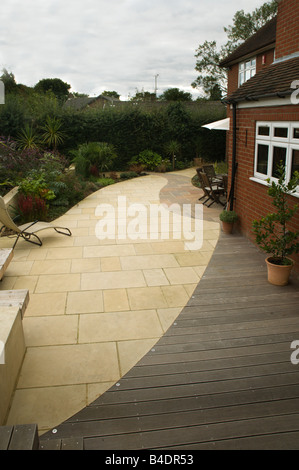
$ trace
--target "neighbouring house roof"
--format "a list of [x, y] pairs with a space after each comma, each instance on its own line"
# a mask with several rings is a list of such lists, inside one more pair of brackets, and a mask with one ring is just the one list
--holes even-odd
[[293, 81], [298, 80], [299, 74], [299, 57], [275, 63], [264, 68], [230, 95], [225, 101], [227, 103], [231, 103], [245, 101], [255, 101], [263, 98], [284, 97], [291, 95], [294, 90], [291, 85]]
[[243, 58], [246, 58], [260, 51], [261, 52], [275, 46], [276, 38], [276, 34], [277, 16], [267, 23], [261, 28], [252, 36], [242, 44], [219, 64], [222, 67], [228, 67]]
[[64, 105], [64, 107], [70, 108], [74, 110], [80, 110], [85, 108], [100, 99], [108, 102], [112, 105], [115, 100], [109, 97], [101, 95], [100, 95], [96, 97], [87, 97], [69, 98]]

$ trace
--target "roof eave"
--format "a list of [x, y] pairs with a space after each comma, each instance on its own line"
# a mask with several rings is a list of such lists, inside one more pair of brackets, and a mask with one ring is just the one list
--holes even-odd
[[228, 68], [234, 65], [244, 61], [254, 56], [261, 54], [270, 50], [275, 49], [276, 43], [277, 42], [272, 42], [267, 45], [259, 49], [255, 50], [252, 51], [244, 55], [242, 55], [235, 59], [230, 61], [225, 59], [225, 60], [219, 63], [219, 66], [223, 68]]
[[234, 97], [229, 98], [225, 98], [221, 101], [226, 104], [237, 104], [242, 102], [257, 101], [261, 100], [262, 99], [281, 98], [281, 99], [285, 98], [293, 93], [293, 90], [286, 90], [288, 91], [271, 93], [265, 94], [267, 93], [256, 95], [246, 95], [248, 96], [238, 98], [238, 97], [234, 98]]

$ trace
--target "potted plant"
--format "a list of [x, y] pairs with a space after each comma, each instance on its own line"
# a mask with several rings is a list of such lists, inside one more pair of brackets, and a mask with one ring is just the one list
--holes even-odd
[[230, 234], [232, 233], [234, 223], [238, 220], [238, 214], [234, 211], [223, 210], [220, 214], [219, 217], [222, 223], [222, 228], [225, 234]]
[[[253, 231], [256, 237], [256, 243], [267, 253], [272, 255], [266, 259], [268, 271], [268, 280], [271, 284], [283, 286], [288, 284], [291, 271], [294, 265], [294, 261], [287, 256], [299, 252], [299, 232], [288, 230], [288, 223], [292, 218], [298, 209], [298, 204], [291, 208], [288, 204], [288, 195], [294, 193], [299, 183], [299, 174], [297, 171], [289, 182], [285, 184], [285, 169], [283, 165], [278, 166], [278, 181], [273, 181], [268, 189], [268, 193], [272, 198], [272, 204], [276, 207], [276, 212], [268, 214], [259, 221], [253, 220]], [[270, 178], [266, 181], [270, 184]]]

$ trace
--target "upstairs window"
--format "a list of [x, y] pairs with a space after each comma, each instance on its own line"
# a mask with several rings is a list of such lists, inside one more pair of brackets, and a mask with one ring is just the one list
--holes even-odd
[[239, 86], [240, 86], [251, 78], [256, 74], [256, 57], [249, 59], [241, 63], [239, 63]]

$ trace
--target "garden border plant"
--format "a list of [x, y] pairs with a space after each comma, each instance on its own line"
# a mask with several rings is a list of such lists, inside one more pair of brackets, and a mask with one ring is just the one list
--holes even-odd
[[[276, 212], [269, 213], [259, 220], [253, 220], [253, 232], [256, 238], [256, 243], [260, 246], [262, 250], [271, 255], [266, 259], [268, 270], [268, 279], [272, 284], [279, 285], [284, 285], [288, 284], [289, 276], [295, 262], [287, 257], [299, 252], [299, 231], [292, 231], [288, 228], [288, 224], [298, 210], [298, 203], [291, 208], [288, 201], [288, 196], [296, 192], [299, 182], [299, 173], [295, 172], [289, 183], [285, 183], [285, 169], [284, 165], [280, 164], [277, 169], [278, 179], [270, 184], [270, 179], [266, 179], [269, 185], [268, 194], [272, 199], [272, 205], [276, 208]], [[285, 273], [284, 277], [280, 281], [278, 273]]]

